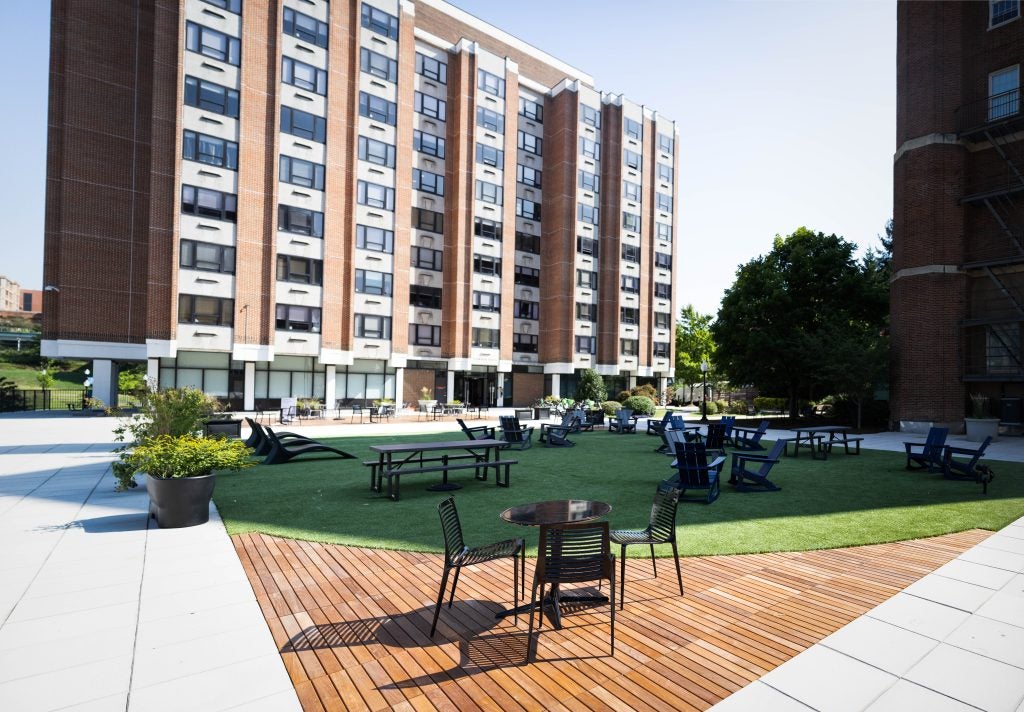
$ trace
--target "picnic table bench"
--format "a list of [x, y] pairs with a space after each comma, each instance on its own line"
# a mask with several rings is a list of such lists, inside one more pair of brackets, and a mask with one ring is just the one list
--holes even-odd
[[426, 488], [431, 491], [447, 491], [461, 488], [460, 484], [448, 481], [448, 472], [473, 469], [477, 480], [486, 481], [488, 470], [494, 469], [496, 486], [508, 487], [510, 483], [510, 465], [518, 464], [518, 460], [500, 459], [500, 448], [506, 443], [496, 439], [480, 439], [476, 440], [384, 444], [371, 446], [370, 449], [378, 453], [378, 460], [363, 461], [371, 470], [371, 490], [378, 492], [383, 491], [383, 480], [388, 479], [387, 494], [394, 502], [400, 499], [400, 479], [403, 475], [442, 472], [442, 481]]
[[789, 444], [794, 445], [793, 456], [798, 457], [800, 446], [809, 446], [813, 459], [827, 459], [834, 446], [843, 446], [845, 454], [850, 454], [850, 445], [855, 446], [855, 450], [852, 454], [859, 455], [862, 437], [849, 437], [850, 426], [811, 426], [791, 429], [795, 433], [794, 437], [779, 439], [786, 443], [784, 454], [789, 457]]

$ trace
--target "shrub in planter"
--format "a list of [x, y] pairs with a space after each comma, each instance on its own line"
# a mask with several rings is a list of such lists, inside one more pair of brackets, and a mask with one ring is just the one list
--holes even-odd
[[634, 414], [645, 415], [653, 415], [655, 406], [653, 399], [642, 395], [628, 397], [622, 404], [622, 407], [632, 410]]

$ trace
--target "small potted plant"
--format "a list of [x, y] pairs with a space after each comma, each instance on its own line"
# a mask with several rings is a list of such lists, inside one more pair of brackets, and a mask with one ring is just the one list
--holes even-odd
[[974, 393], [970, 395], [971, 407], [971, 417], [965, 417], [964, 421], [967, 441], [982, 442], [989, 436], [996, 441], [998, 434], [999, 419], [991, 416], [989, 409], [990, 398], [980, 393]]
[[420, 398], [418, 401], [418, 405], [421, 412], [431, 412], [437, 403], [433, 396], [433, 390], [426, 386], [423, 386], [420, 390]]

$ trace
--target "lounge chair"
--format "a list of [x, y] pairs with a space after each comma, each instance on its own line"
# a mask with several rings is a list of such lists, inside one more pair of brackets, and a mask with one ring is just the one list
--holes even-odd
[[[978, 463], [993, 438], [990, 436], [976, 449], [945, 445], [943, 457], [943, 477], [948, 479], [976, 481], [981, 482], [980, 474], [977, 470]], [[953, 455], [963, 455], [968, 457], [964, 460], [956, 459]]]
[[[709, 504], [720, 495], [720, 471], [726, 460], [725, 455], [719, 455], [709, 462], [704, 444], [695, 441], [676, 444], [676, 458], [671, 465], [678, 472], [664, 483], [680, 490], [680, 501], [696, 502], [703, 501]], [[682, 495], [689, 489], [705, 490], [707, 494], [700, 499], [683, 499]]]
[[[259, 456], [265, 456], [271, 452], [273, 446], [272, 442], [267, 434], [267, 430], [269, 429], [250, 418], [246, 418], [252, 430], [252, 434], [245, 442], [246, 446], [253, 448], [254, 452], [253, 454]], [[278, 431], [276, 434], [277, 438], [283, 442], [300, 441], [312, 441], [311, 439], [300, 434], [288, 431]]]
[[764, 436], [770, 423], [770, 420], [762, 420], [757, 429], [751, 429], [736, 427], [733, 428], [732, 438], [733, 446], [737, 449], [750, 451], [753, 450], [762, 450], [766, 449], [760, 443], [761, 438]]
[[464, 420], [456, 417], [456, 421], [468, 439], [472, 440], [483, 439], [494, 439], [496, 430], [494, 426], [480, 426], [470, 427], [465, 424]]
[[283, 464], [298, 456], [315, 452], [328, 452], [345, 459], [350, 459], [356, 457], [346, 452], [311, 439], [300, 439], [283, 440], [276, 435], [270, 427], [264, 429], [271, 444], [271, 449], [264, 461], [265, 465]]
[[532, 447], [532, 436], [535, 429], [531, 426], [525, 426], [520, 424], [517, 416], [499, 416], [499, 429], [502, 437], [507, 443], [502, 447], [504, 449], [514, 446], [521, 451]]
[[636, 432], [636, 423], [632, 419], [632, 410], [623, 408], [617, 411], [613, 419], [608, 422], [608, 433], [617, 432], [621, 434]]
[[[786, 446], [786, 440], [778, 439], [771, 450], [765, 455], [745, 453], [733, 453], [729, 483], [733, 485], [737, 491], [746, 492], [771, 491], [778, 491], [782, 489], [767, 478], [771, 470], [780, 460]], [[748, 469], [748, 463], [760, 463], [758, 470]]]
[[948, 428], [938, 427], [930, 427], [925, 443], [904, 441], [907, 459], [906, 464], [907, 470], [925, 469], [929, 472], [940, 472], [943, 468], [943, 462], [945, 443], [948, 433]]

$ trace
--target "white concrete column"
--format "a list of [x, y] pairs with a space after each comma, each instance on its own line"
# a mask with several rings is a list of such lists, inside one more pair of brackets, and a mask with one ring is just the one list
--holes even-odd
[[147, 358], [147, 372], [146, 379], [147, 387], [152, 388], [159, 388], [159, 358]]
[[243, 409], [247, 411], [255, 411], [255, 362], [247, 361], [244, 364], [243, 402]]
[[495, 402], [496, 407], [503, 407], [504, 382], [505, 376], [504, 372], [497, 372]]
[[661, 400], [660, 406], [661, 404], [663, 406], [667, 404], [664, 398], [664, 395], [668, 386], [668, 377], [659, 377], [658, 382], [659, 397]]
[[400, 368], [396, 368], [395, 379], [395, 411], [397, 415], [405, 407], [404, 384], [404, 368], [398, 367]]
[[637, 387], [637, 377], [635, 373], [631, 373], [627, 378], [627, 389], [631, 390]]
[[555, 395], [561, 397], [560, 388], [560, 374], [556, 373], [551, 373], [551, 391], [550, 395]]
[[324, 406], [329, 409], [335, 408], [336, 394], [336, 366], [333, 364], [327, 364], [325, 367], [325, 379]]
[[95, 359], [93, 363], [93, 396], [109, 406], [116, 406], [118, 402], [118, 370], [114, 362], [108, 359]]
[[446, 383], [446, 396], [447, 402], [451, 402], [453, 398], [458, 398], [459, 396], [454, 393], [455, 371], [449, 369], [446, 373], [447, 378]]

